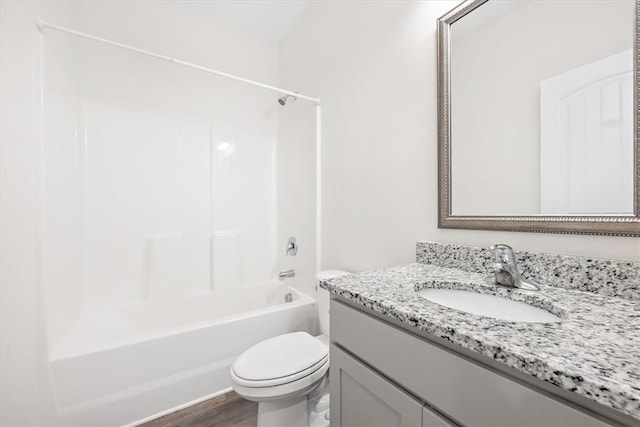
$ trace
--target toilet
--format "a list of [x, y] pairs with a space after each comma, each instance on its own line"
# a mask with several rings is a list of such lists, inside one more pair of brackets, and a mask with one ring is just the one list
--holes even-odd
[[[236, 359], [231, 368], [232, 387], [236, 393], [245, 399], [258, 402], [257, 427], [277, 426], [306, 427], [310, 425], [310, 412], [307, 397], [314, 393], [320, 402], [315, 407], [322, 406], [328, 420], [328, 396], [318, 396], [318, 389], [326, 387], [328, 380], [329, 358], [329, 293], [316, 285], [316, 296], [319, 324], [322, 335], [315, 337], [305, 332], [296, 332], [280, 335], [263, 341], [249, 348]], [[316, 279], [323, 280], [342, 276], [350, 273], [338, 270], [329, 270], [318, 273]], [[317, 417], [318, 413], [312, 412]]]

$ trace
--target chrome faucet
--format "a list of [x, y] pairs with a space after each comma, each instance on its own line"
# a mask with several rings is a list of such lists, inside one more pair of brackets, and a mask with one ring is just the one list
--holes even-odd
[[282, 281], [287, 278], [291, 278], [295, 276], [295, 271], [293, 270], [288, 270], [279, 273], [279, 280]]
[[494, 274], [495, 284], [498, 285], [529, 290], [540, 290], [539, 286], [532, 282], [525, 282], [524, 280], [518, 271], [516, 264], [516, 259], [513, 250], [510, 246], [503, 244], [498, 244], [490, 247], [490, 249], [494, 251], [495, 259], [493, 266], [495, 270]]

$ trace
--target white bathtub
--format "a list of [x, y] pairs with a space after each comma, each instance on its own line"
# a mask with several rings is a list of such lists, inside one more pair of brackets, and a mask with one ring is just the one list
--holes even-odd
[[[219, 292], [171, 301], [139, 304], [114, 310], [84, 313], [77, 321], [50, 357], [51, 379], [57, 406], [63, 421], [69, 425], [120, 425], [129, 423], [224, 390], [230, 387], [229, 369], [236, 357], [250, 346], [266, 338], [293, 331], [315, 332], [315, 300], [289, 287], [277, 283], [241, 289], [234, 292]], [[293, 294], [293, 302], [285, 303], [286, 293]]]

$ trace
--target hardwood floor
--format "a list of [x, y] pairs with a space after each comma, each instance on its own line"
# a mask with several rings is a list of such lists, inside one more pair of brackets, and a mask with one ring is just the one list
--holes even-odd
[[240, 397], [234, 392], [231, 392], [164, 416], [140, 425], [139, 427], [255, 427], [257, 418], [257, 402], [248, 401]]

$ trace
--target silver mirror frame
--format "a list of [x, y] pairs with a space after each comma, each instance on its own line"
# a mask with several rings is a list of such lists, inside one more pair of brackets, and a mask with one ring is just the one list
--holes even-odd
[[438, 213], [438, 228], [507, 231], [623, 236], [640, 236], [640, 81], [640, 54], [639, 50], [640, 26], [640, 0], [635, 1], [634, 56], [634, 174], [634, 214], [625, 216], [467, 216], [452, 215], [451, 187], [450, 84], [450, 25], [489, 0], [466, 0], [439, 19], [437, 23], [438, 49], [438, 189], [439, 208]]

